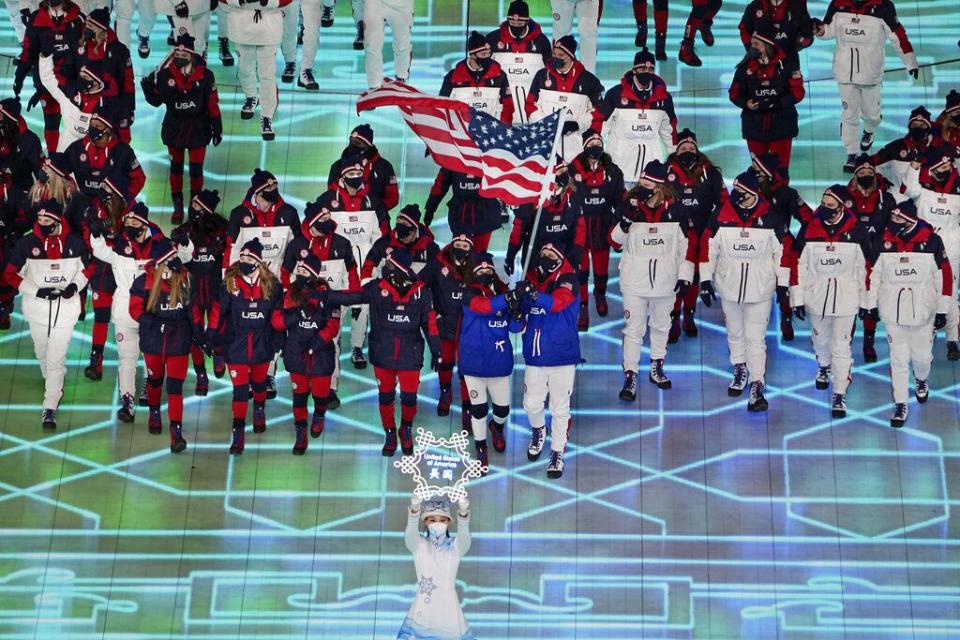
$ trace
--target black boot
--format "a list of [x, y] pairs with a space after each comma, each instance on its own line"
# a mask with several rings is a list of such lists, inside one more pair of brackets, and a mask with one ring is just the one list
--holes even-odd
[[304, 455], [308, 445], [307, 431], [306, 422], [295, 424], [296, 439], [292, 451], [293, 455]]

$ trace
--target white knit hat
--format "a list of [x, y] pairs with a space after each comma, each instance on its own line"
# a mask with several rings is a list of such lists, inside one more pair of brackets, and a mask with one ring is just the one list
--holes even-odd
[[452, 520], [450, 504], [448, 501], [441, 499], [432, 499], [423, 502], [421, 508], [421, 523], [428, 517], [433, 516], [441, 516]]

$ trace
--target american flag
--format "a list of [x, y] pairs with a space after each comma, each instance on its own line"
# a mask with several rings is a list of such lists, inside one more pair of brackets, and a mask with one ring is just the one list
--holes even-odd
[[457, 100], [429, 95], [401, 82], [387, 81], [382, 87], [366, 92], [357, 102], [357, 113], [383, 106], [397, 106], [408, 125], [426, 144], [433, 158], [440, 166], [458, 172], [482, 177], [480, 195], [501, 200], [509, 206], [538, 203], [547, 195], [553, 168], [553, 149], [560, 132], [560, 112], [553, 114], [535, 123], [507, 126], [489, 115]]

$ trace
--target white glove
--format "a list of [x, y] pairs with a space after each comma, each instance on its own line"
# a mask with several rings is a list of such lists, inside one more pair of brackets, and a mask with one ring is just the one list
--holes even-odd
[[416, 494], [411, 497], [410, 505], [409, 509], [412, 514], [415, 514], [419, 512], [421, 508], [421, 500]]
[[469, 514], [469, 509], [470, 503], [468, 498], [465, 496], [458, 501], [458, 510], [459, 514], [464, 515]]

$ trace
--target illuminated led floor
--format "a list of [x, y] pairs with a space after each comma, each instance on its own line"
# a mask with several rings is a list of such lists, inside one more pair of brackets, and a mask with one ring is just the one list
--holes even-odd
[[[507, 454], [492, 454], [493, 472], [471, 486], [475, 543], [459, 570], [464, 611], [478, 638], [955, 638], [960, 636], [960, 528], [955, 512], [960, 466], [960, 382], [939, 338], [928, 404], [911, 403], [908, 427], [898, 432], [886, 426], [891, 411], [885, 346], [880, 339], [881, 362], [864, 367], [858, 357], [848, 419], [830, 420], [828, 392], [815, 390], [807, 324], [791, 344], [769, 333], [769, 413], [747, 414], [744, 399], [727, 398], [728, 367], [719, 309], [703, 312], [700, 337], [671, 346], [667, 365], [675, 387], [664, 393], [643, 382], [637, 404], [620, 403], [619, 298], [612, 296], [611, 313], [582, 338], [584, 358], [573, 400], [575, 419], [564, 478], [548, 482], [544, 462], [525, 460], [526, 422], [520, 410], [512, 416]], [[133, 426], [115, 423], [115, 350], [108, 348], [105, 380], [95, 384], [84, 379], [90, 324], [78, 324], [57, 434], [40, 432], [41, 379], [26, 326], [19, 315], [0, 343], [0, 638], [76, 639], [99, 638], [393, 638], [414, 595], [412, 563], [401, 539], [411, 482], [379, 455], [381, 438], [372, 373], [347, 367], [341, 406], [304, 458], [293, 458], [289, 381], [281, 375], [279, 399], [268, 404], [268, 433], [250, 437], [242, 458], [227, 457], [230, 389], [226, 381], [212, 379], [210, 396], [186, 399], [186, 432], [191, 447], [179, 457], [168, 453], [167, 436], [149, 436], [143, 409]], [[284, 90], [276, 122], [278, 141], [262, 145], [255, 123], [239, 120], [235, 72], [216, 65], [227, 136], [209, 155], [207, 181], [225, 196], [224, 211], [240, 201], [253, 166], [268, 167], [280, 177], [283, 195], [299, 206], [323, 190], [328, 167], [358, 119], [353, 104], [364, 82], [361, 57], [349, 49], [353, 31], [346, 2], [333, 29], [322, 31], [321, 94]], [[716, 48], [698, 47], [706, 65], [697, 71], [665, 63], [662, 72], [676, 95], [681, 124], [698, 130], [702, 146], [732, 177], [748, 163], [737, 114], [725, 97], [741, 47], [733, 38], [743, 4], [730, 2], [719, 17]], [[835, 84], [809, 83], [791, 175], [809, 200], [838, 178], [843, 155], [837, 141], [839, 105]], [[459, 53], [467, 13], [418, 1], [412, 84], [433, 91]], [[885, 86], [881, 144], [899, 135], [911, 107], [922, 103], [938, 114], [948, 89], [960, 85], [960, 64], [924, 69], [919, 83], [893, 72]], [[369, 114], [381, 152], [398, 167], [403, 202], [422, 202], [436, 172], [417, 141], [389, 108]], [[957, 57], [952, 1], [897, 3], [922, 64]], [[168, 224], [165, 151], [154, 137], [162, 114], [141, 103], [135, 129], [136, 149], [148, 172], [147, 199], [159, 221]], [[601, 79], [608, 88], [633, 59], [630, 4], [608, 2], [601, 28]], [[459, 426], [459, 415], [435, 416], [436, 377], [425, 371], [418, 424], [446, 437]], [[831, 46], [821, 42], [803, 56], [806, 78], [829, 77]], [[491, 29], [506, 3], [500, 0], [469, 15], [471, 25]], [[686, 7], [676, 7], [671, 22], [671, 56], [676, 49]], [[12, 32], [6, 22], [0, 29], [0, 52], [12, 51]], [[151, 64], [163, 56], [163, 33], [157, 28]], [[530, 3], [549, 29], [548, 2]], [[450, 237], [442, 218], [433, 226], [441, 238]], [[11, 74], [7, 65], [0, 76], [8, 93]], [[826, 4], [815, 2], [811, 14], [822, 16]], [[502, 256], [507, 230], [494, 243]]]

